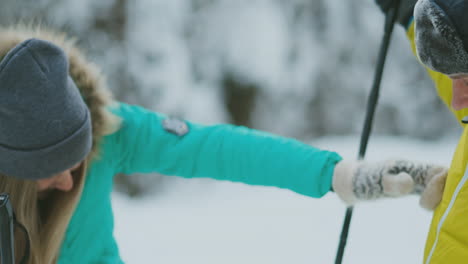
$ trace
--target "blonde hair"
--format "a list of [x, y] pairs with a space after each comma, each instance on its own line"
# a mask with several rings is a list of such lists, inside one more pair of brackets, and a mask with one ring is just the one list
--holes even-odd
[[16, 220], [24, 226], [29, 234], [29, 238], [17, 228], [15, 231], [15, 258], [18, 262], [26, 252], [27, 239], [29, 239], [30, 247], [30, 251], [28, 264], [47, 264], [56, 263], [66, 229], [69, 223], [81, 195], [85, 180], [87, 165], [86, 160], [78, 169], [72, 172], [74, 182], [74, 186], [69, 192], [53, 191], [43, 200], [39, 200], [38, 194], [37, 183], [31, 180], [22, 180], [0, 174], [0, 192], [4, 192], [9, 194], [16, 216]]
[[[54, 192], [45, 200], [38, 200], [36, 183], [32, 181], [19, 180], [0, 174], [0, 191], [9, 193], [17, 216], [17, 220], [25, 226], [29, 233], [31, 244], [31, 250], [29, 264], [47, 264], [56, 263], [58, 255], [67, 227], [81, 195], [85, 179], [86, 166], [92, 160], [100, 158], [99, 149], [102, 138], [117, 131], [121, 125], [122, 119], [107, 108], [115, 103], [110, 92], [107, 87], [104, 76], [96, 65], [87, 60], [81, 51], [76, 47], [74, 39], [68, 38], [65, 34], [35, 25], [14, 25], [6, 27], [0, 26], [0, 60], [15, 46], [29, 38], [37, 38], [49, 41], [63, 49], [68, 56], [70, 67], [70, 75], [79, 89], [83, 98], [89, 109], [91, 114], [93, 134], [93, 147], [78, 175], [75, 180], [74, 188], [69, 192]], [[19, 261], [22, 256], [26, 243], [21, 232], [15, 232], [17, 258]]]

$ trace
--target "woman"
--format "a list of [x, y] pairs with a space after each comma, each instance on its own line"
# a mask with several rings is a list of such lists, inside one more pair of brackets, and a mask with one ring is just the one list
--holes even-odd
[[[437, 205], [442, 194], [446, 171], [443, 167], [406, 161], [389, 161], [378, 163], [343, 161], [337, 153], [317, 149], [297, 141], [246, 128], [227, 125], [205, 126], [167, 117], [139, 107], [113, 101], [97, 68], [86, 60], [71, 42], [61, 35], [39, 30], [12, 27], [0, 29], [0, 154], [0, 191], [9, 193], [19, 222], [28, 229], [31, 248], [30, 263], [122, 263], [113, 234], [113, 219], [110, 196], [112, 189], [113, 175], [119, 173], [154, 172], [185, 177], [206, 177], [288, 189], [307, 196], [319, 198], [333, 189], [346, 204], [352, 204], [359, 200], [371, 200], [383, 197], [395, 197], [410, 194], [421, 194], [421, 206], [432, 209]], [[16, 241], [18, 258], [24, 253], [27, 241], [17, 234]]]

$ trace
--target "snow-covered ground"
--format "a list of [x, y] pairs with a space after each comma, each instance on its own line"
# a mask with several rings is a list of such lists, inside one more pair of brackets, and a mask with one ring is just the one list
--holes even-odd
[[[296, 194], [290, 191], [203, 179], [180, 179], [162, 193], [140, 199], [130, 199], [118, 193], [114, 194], [113, 199], [116, 221], [115, 234], [118, 241], [123, 259], [128, 263], [191, 264], [237, 264], [241, 263], [264, 264], [286, 264], [334, 263], [336, 251], [345, 209], [335, 194], [329, 194], [321, 199], [313, 199]], [[363, 204], [355, 207], [348, 243], [343, 263], [376, 264], [410, 264], [421, 263], [427, 230], [430, 223], [431, 213], [419, 208], [417, 196]], [[436, 142], [417, 141], [403, 138], [385, 137], [371, 138], [366, 156], [370, 161], [396, 157], [436, 162], [444, 165], [450, 163], [451, 155], [456, 143], [456, 137]], [[337, 151], [347, 158], [355, 158], [358, 148], [359, 137], [332, 137], [312, 141], [312, 145]]]

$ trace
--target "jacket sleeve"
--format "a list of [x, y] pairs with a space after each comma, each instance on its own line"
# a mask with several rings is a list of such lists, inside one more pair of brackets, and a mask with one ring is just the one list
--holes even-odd
[[136, 106], [121, 104], [112, 111], [122, 118], [122, 125], [119, 131], [112, 135], [114, 158], [117, 165], [117, 171], [125, 174], [153, 172], [157, 172], [167, 175], [181, 176], [186, 178], [205, 177], [244, 183], [254, 185], [273, 186], [292, 190], [301, 194], [313, 197], [321, 197], [330, 190], [335, 164], [342, 159], [337, 153], [321, 150], [302, 143], [296, 140], [277, 136], [251, 129], [229, 125], [218, 125], [208, 126], [187, 122], [190, 131], [181, 137], [163, 129], [162, 122], [167, 116]]

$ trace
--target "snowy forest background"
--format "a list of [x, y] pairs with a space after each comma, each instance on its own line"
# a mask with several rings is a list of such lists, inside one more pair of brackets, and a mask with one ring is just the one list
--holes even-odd
[[[317, 142], [319, 146], [355, 156], [357, 145], [349, 150], [350, 143], [342, 139], [351, 137], [355, 142], [362, 128], [367, 98], [371, 85], [383, 28], [384, 16], [372, 0], [98, 0], [0, 0], [0, 26], [22, 22], [45, 25], [70, 33], [88, 53], [88, 58], [101, 66], [117, 99], [130, 103], [139, 104], [156, 111], [207, 124], [225, 122], [248, 126], [310, 142]], [[412, 54], [403, 29], [399, 26], [395, 29], [382, 83], [382, 90], [374, 125], [373, 135], [405, 138], [411, 141], [384, 141], [384, 147], [400, 145], [404, 151], [416, 141], [418, 146], [426, 146], [457, 134], [458, 127], [454, 119], [438, 98], [429, 78]], [[117, 179], [118, 209], [131, 210], [130, 202], [120, 196], [122, 192], [142, 198], [156, 194], [164, 206], [164, 194], [171, 193], [167, 187], [180, 185], [180, 179], [155, 175], [120, 175]], [[452, 147], [444, 147], [444, 158], [432, 155], [432, 160], [448, 163]], [[411, 216], [424, 218], [423, 222], [427, 224], [431, 217], [411, 208], [406, 210]], [[422, 249], [426, 225], [419, 229], [418, 248]], [[214, 183], [196, 181], [195, 190], [200, 190]], [[149, 263], [137, 251], [134, 263]], [[259, 260], [250, 263], [289, 263], [272, 258], [267, 262]], [[426, 152], [409, 152], [425, 159], [422, 155], [434, 149], [424, 148]], [[340, 229], [341, 214], [336, 221], [334, 230]], [[133, 246], [126, 239], [122, 239], [123, 248]], [[331, 244], [335, 244], [338, 234], [333, 234]], [[390, 258], [389, 263], [417, 263], [396, 261]], [[253, 196], [249, 191], [242, 189], [241, 193]], [[163, 213], [170, 213], [171, 202]], [[243, 261], [224, 261], [223, 263], [239, 263]], [[298, 259], [292, 263], [309, 263]], [[384, 263], [371, 261], [358, 263]], [[321, 141], [324, 137], [333, 139]], [[180, 263], [168, 261], [160, 263]], [[221, 263], [217, 260], [209, 263]]]
[[[7, 25], [18, 22], [41, 24], [65, 31], [76, 38], [80, 46], [86, 50], [90, 59], [101, 66], [117, 99], [131, 103], [139, 104], [154, 110], [198, 122], [209, 123], [226, 122], [247, 126], [307, 141], [322, 136], [356, 134], [361, 132], [367, 98], [371, 85], [382, 33], [384, 16], [372, 0], [235, 0], [140, 0], [136, 1], [120, 0], [35, 0], [1, 0], [0, 13], [0, 25]], [[381, 97], [376, 115], [373, 133], [433, 140], [454, 132], [457, 127], [454, 120], [439, 100], [427, 75], [412, 55], [403, 29], [399, 26], [395, 31], [383, 79]], [[160, 186], [168, 180], [151, 175], [134, 177], [119, 176], [118, 187], [132, 195], [143, 193], [151, 186]]]
[[[87, 51], [90, 59], [102, 66], [118, 99], [140, 104], [155, 110], [202, 122], [231, 122], [300, 138], [357, 133], [361, 130], [365, 102], [370, 88], [383, 26], [383, 16], [372, 0], [292, 0], [288, 1], [270, 0], [170, 0], [141, 0], [137, 1], [117, 0], [60, 0], [1, 0], [0, 23], [6, 25], [19, 21], [39, 23], [49, 25], [77, 37], [79, 45]], [[447, 112], [437, 99], [431, 83], [411, 53], [402, 28], [397, 27], [383, 81], [383, 90], [374, 132], [431, 139], [438, 138], [447, 132]]]

